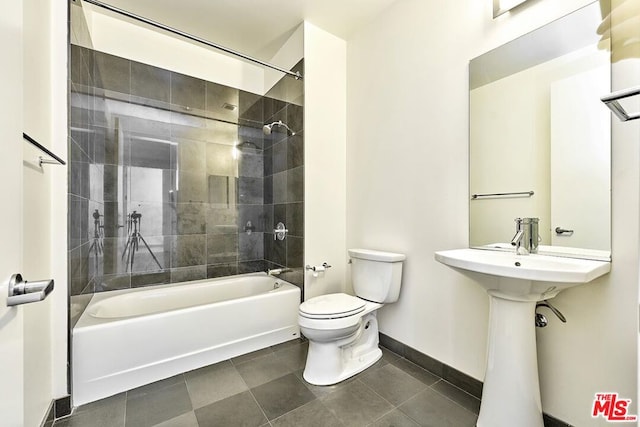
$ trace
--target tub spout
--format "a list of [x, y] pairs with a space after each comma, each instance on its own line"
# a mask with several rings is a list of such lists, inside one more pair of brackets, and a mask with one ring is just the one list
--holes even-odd
[[279, 276], [280, 274], [288, 272], [292, 272], [293, 270], [289, 268], [278, 268], [276, 269], [269, 269], [267, 270], [267, 274], [270, 276]]

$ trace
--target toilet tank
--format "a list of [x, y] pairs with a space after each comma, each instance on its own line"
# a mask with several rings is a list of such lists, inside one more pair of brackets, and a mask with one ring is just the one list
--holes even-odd
[[391, 303], [397, 301], [400, 291], [403, 262], [406, 258], [404, 254], [391, 253], [365, 249], [349, 249], [348, 253], [351, 259], [351, 274], [354, 291], [357, 296], [366, 300], [381, 303]]

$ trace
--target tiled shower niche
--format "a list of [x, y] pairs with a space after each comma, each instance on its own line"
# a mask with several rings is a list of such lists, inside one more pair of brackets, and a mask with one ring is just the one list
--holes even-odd
[[[304, 205], [304, 154], [302, 83], [285, 76], [272, 90], [279, 97], [262, 96], [81, 47], [71, 45], [69, 173], [69, 251], [71, 295], [194, 280], [260, 271], [284, 266], [295, 270], [282, 277], [301, 287], [303, 277]], [[274, 127], [271, 135], [263, 135], [262, 125], [280, 120], [284, 121], [296, 133], [293, 137], [280, 127]], [[273, 231], [277, 222], [283, 222], [289, 231], [285, 240], [275, 240]]]

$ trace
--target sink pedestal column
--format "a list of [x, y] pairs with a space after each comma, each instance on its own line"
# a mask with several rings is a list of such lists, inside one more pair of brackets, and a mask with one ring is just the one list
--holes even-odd
[[534, 317], [536, 301], [515, 301], [496, 296], [489, 290], [490, 300], [490, 313], [487, 364], [479, 416], [477, 423], [477, 427], [543, 427], [543, 423], [539, 385]]

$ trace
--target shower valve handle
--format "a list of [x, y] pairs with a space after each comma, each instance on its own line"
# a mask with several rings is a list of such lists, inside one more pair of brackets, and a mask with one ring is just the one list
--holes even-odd
[[277, 240], [284, 240], [289, 230], [286, 227], [282, 222], [278, 222], [278, 223], [273, 231], [274, 231], [274, 241]]

